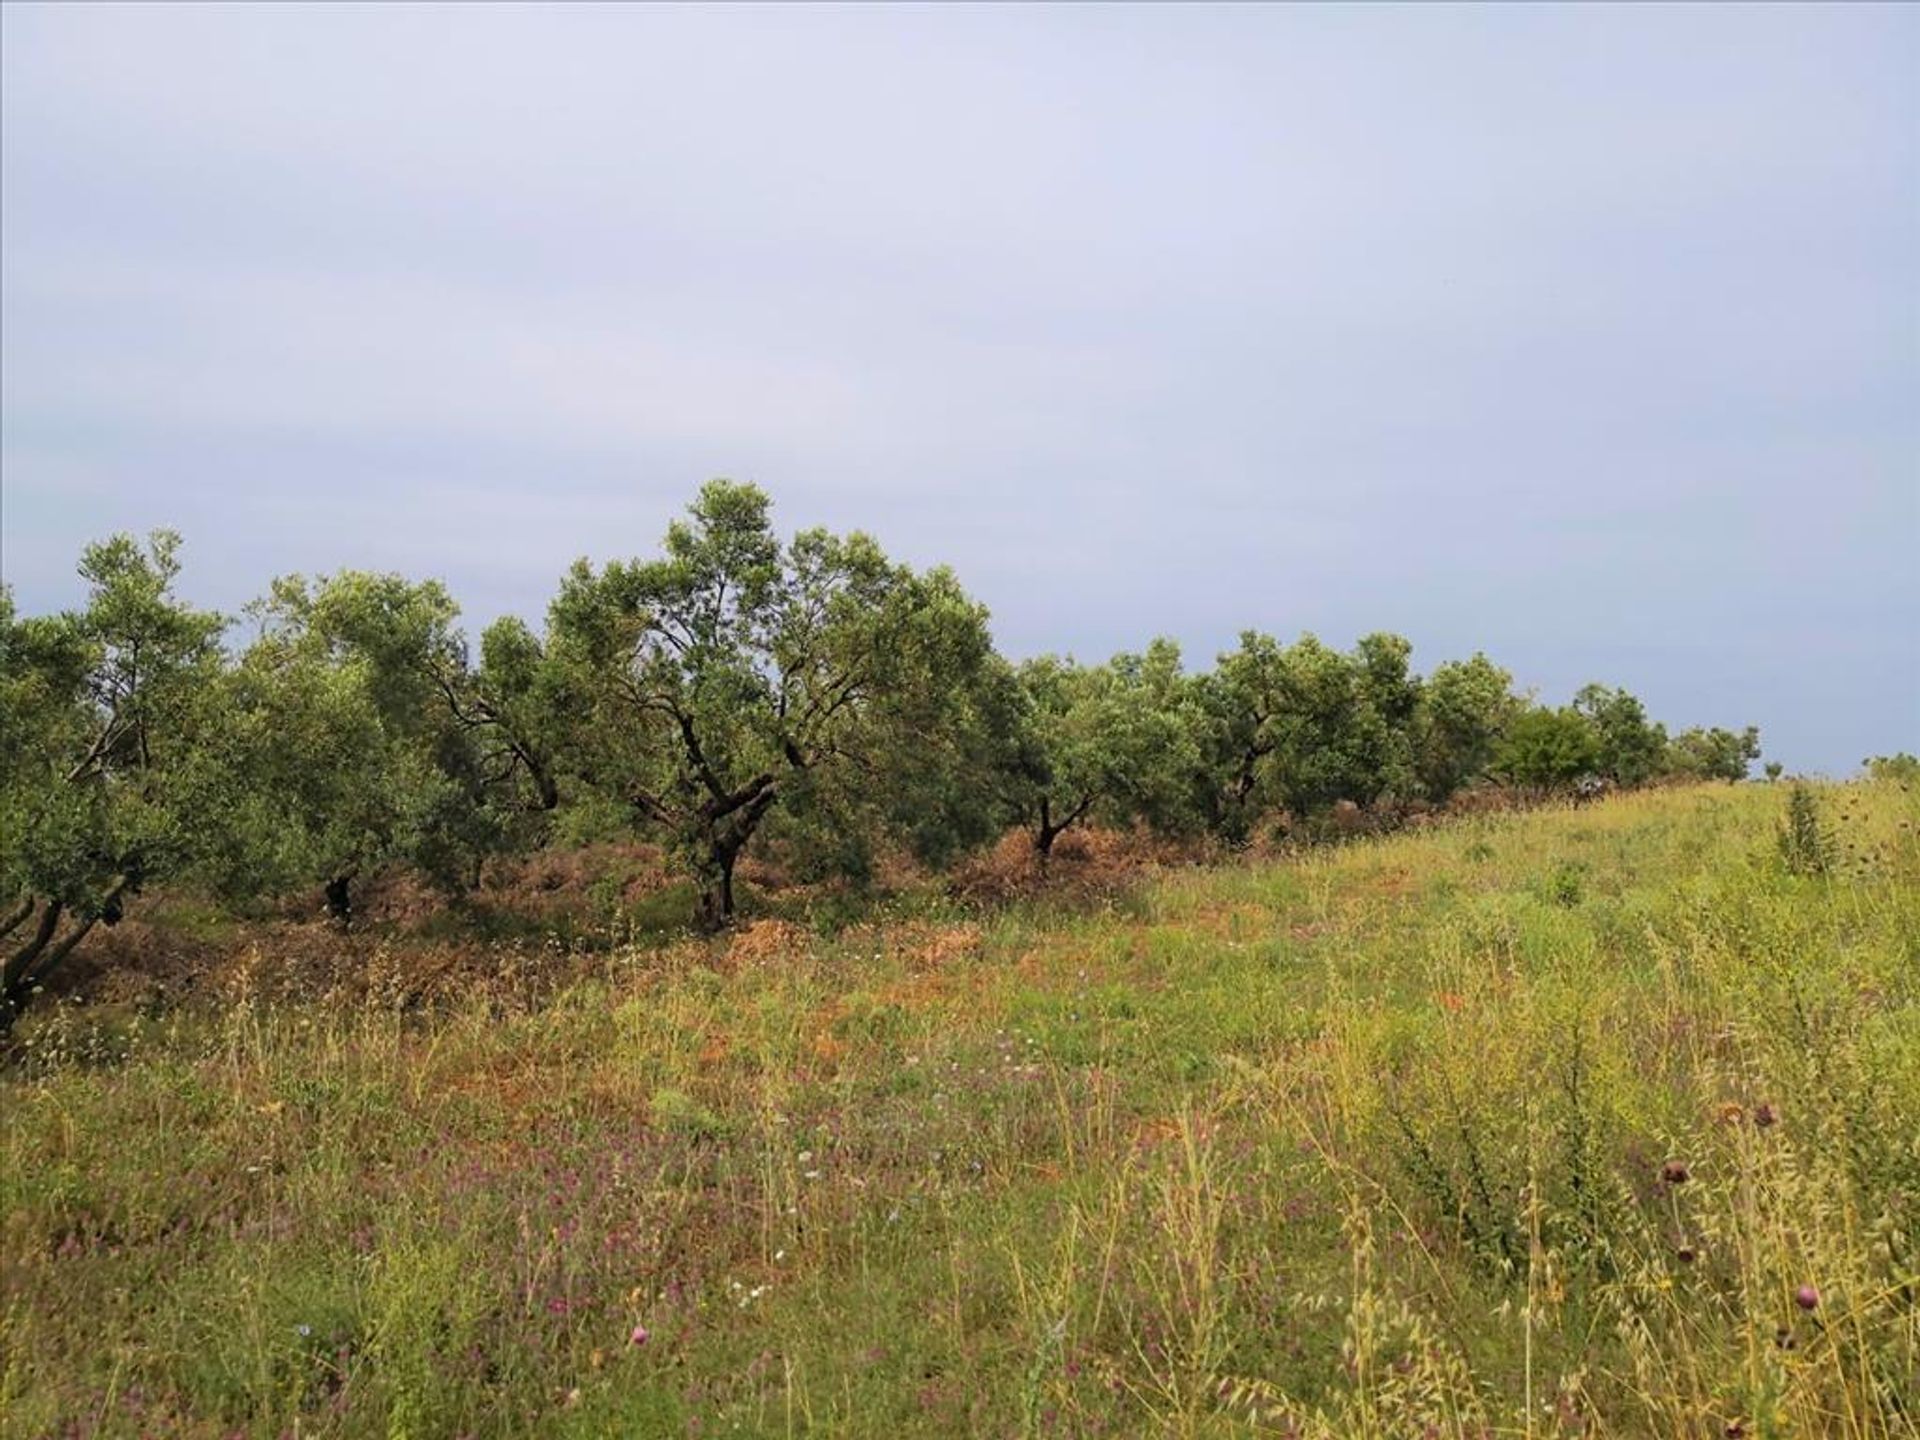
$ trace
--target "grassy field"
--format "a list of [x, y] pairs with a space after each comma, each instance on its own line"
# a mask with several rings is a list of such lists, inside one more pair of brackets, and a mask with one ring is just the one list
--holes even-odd
[[482, 992], [452, 1010], [231, 1001], [136, 1020], [50, 1007], [0, 1080], [0, 1432], [7, 1436], [1126, 1436], [1910, 1436], [1920, 1433], [1920, 799], [1887, 785], [1820, 791], [1834, 850], [1826, 873], [1792, 874], [1775, 844], [1785, 793], [1760, 785], [1636, 794], [1583, 809], [1491, 817], [1260, 865], [1168, 872], [1091, 914], [1029, 905], [971, 914], [929, 907], [827, 938], [769, 920], [730, 938], [613, 954], [598, 975], [536, 1005]]

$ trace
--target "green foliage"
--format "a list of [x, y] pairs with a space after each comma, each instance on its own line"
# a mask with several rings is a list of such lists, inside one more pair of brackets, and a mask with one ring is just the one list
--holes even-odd
[[0, 935], [11, 948], [0, 951], [0, 1030], [5, 1027], [97, 922], [115, 923], [132, 895], [193, 865], [208, 837], [182, 819], [181, 786], [209, 720], [207, 694], [219, 670], [222, 616], [192, 608], [174, 596], [180, 538], [163, 530], [142, 544], [123, 534], [85, 549], [79, 569], [90, 590], [83, 610], [51, 617], [17, 619], [10, 595], [0, 588], [0, 837]]
[[1366, 773], [1365, 760], [1386, 748], [1382, 717], [1366, 708], [1358, 667], [1349, 659], [1308, 634], [1277, 655], [1276, 703], [1263, 714], [1269, 746], [1263, 765], [1265, 780], [1277, 807], [1297, 817], [1317, 814], [1343, 799], [1365, 804], [1378, 790], [1377, 777]]
[[1668, 746], [1665, 728], [1650, 721], [1642, 702], [1628, 691], [1591, 683], [1576, 693], [1572, 708], [1589, 722], [1598, 748], [1596, 772], [1617, 785], [1630, 787], [1644, 784], [1660, 773]]
[[1351, 788], [1345, 797], [1365, 806], [1381, 800], [1400, 802], [1415, 798], [1420, 792], [1413, 748], [1413, 727], [1425, 688], [1411, 669], [1411, 644], [1401, 636], [1376, 632], [1357, 641], [1351, 661], [1354, 672], [1354, 695], [1350, 737], [1345, 745]]
[[[1628, 788], [1664, 776], [1738, 779], [1758, 752], [1757, 731], [1691, 730], [1670, 739], [1627, 691], [1588, 685], [1564, 711], [1530, 709], [1483, 654], [1417, 675], [1406, 639], [1379, 632], [1340, 652], [1309, 633], [1288, 644], [1251, 630], [1207, 672], [1189, 673], [1171, 640], [1091, 666], [1051, 657], [1013, 665], [993, 652], [984, 613], [944, 568], [919, 573], [889, 560], [870, 536], [810, 530], [782, 543], [756, 487], [715, 480], [669, 529], [658, 555], [568, 573], [540, 634], [511, 616], [488, 627], [471, 653], [453, 599], [439, 582], [357, 572], [274, 581], [238, 654], [221, 652], [222, 622], [174, 599], [178, 538], [116, 539], [86, 551], [90, 606], [74, 615], [20, 619], [0, 595], [1, 934], [14, 995], [155, 875], [185, 878], [237, 908], [313, 890], [344, 920], [357, 882], [394, 863], [413, 867], [454, 896], [476, 885], [489, 858], [546, 845], [638, 837], [660, 844], [697, 888], [700, 923], [717, 927], [734, 914], [734, 867], [750, 849], [781, 875], [858, 895], [902, 850], [938, 869], [1018, 823], [1043, 859], [1061, 832], [1088, 823], [1245, 844], [1267, 825], [1304, 838], [1357, 832], [1489, 778], [1544, 792], [1603, 777]], [[1877, 774], [1910, 774], [1911, 756], [1870, 761]]]
[[1447, 662], [1436, 667], [1424, 684], [1415, 718], [1413, 743], [1420, 782], [1428, 798], [1442, 803], [1466, 784], [1487, 773], [1502, 737], [1522, 706], [1513, 692], [1511, 675], [1479, 653], [1466, 662]]
[[1571, 908], [1580, 904], [1585, 894], [1585, 879], [1587, 867], [1581, 863], [1572, 862], [1559, 865], [1548, 877], [1546, 891], [1547, 898], [1554, 904]]
[[1668, 745], [1665, 768], [1668, 774], [1684, 779], [1738, 781], [1746, 778], [1751, 764], [1760, 754], [1759, 730], [1753, 726], [1737, 732], [1718, 727], [1704, 729], [1695, 727], [1676, 735]]
[[1015, 673], [1024, 705], [1018, 716], [1003, 784], [1010, 812], [1032, 832], [1036, 852], [1044, 859], [1058, 835], [1086, 819], [1120, 827], [1139, 822], [1165, 834], [1187, 830], [1199, 761], [1188, 699], [1189, 686], [1175, 644], [1159, 639], [1143, 655], [1119, 655], [1105, 665], [1087, 667], [1051, 655], [1024, 663]]
[[1920, 782], [1920, 758], [1906, 752], [1897, 752], [1893, 755], [1870, 757], [1862, 763], [1869, 778], [1878, 781], [1909, 785]]
[[1236, 650], [1220, 656], [1214, 670], [1196, 680], [1196, 703], [1202, 719], [1201, 737], [1208, 783], [1205, 797], [1209, 829], [1223, 838], [1238, 844], [1248, 839], [1256, 820], [1276, 803], [1272, 758], [1281, 742], [1281, 711], [1289, 700], [1285, 653], [1273, 637], [1247, 630]]
[[987, 675], [990, 650], [983, 613], [944, 569], [920, 575], [888, 561], [871, 537], [808, 530], [783, 547], [770, 529], [767, 497], [755, 487], [717, 481], [705, 486], [686, 520], [671, 525], [659, 560], [573, 567], [551, 609], [549, 646], [568, 710], [557, 719], [565, 763], [580, 784], [629, 807], [637, 829], [660, 836], [701, 886], [700, 919], [715, 926], [732, 917], [734, 862], [775, 806], [850, 847], [835, 863], [856, 868], [860, 844], [876, 827], [897, 826], [926, 779], [895, 786], [892, 780], [943, 756], [938, 737], [968, 714], [972, 691]]
[[1436, 708], [1429, 704], [1425, 685], [1410, 672], [1410, 644], [1398, 635], [1376, 634], [1363, 637], [1350, 655], [1335, 651], [1309, 633], [1285, 648], [1266, 635], [1251, 631], [1195, 685], [1202, 751], [1208, 775], [1203, 805], [1210, 829], [1235, 844], [1248, 838], [1258, 818], [1280, 810], [1298, 821], [1321, 815], [1342, 800], [1361, 806], [1416, 798], [1431, 789], [1425, 773], [1450, 786], [1468, 773], [1503, 720], [1500, 703], [1484, 692], [1490, 684], [1504, 691], [1504, 675], [1483, 662], [1471, 662], [1448, 675]]
[[1510, 725], [1494, 759], [1494, 772], [1512, 784], [1539, 790], [1569, 789], [1580, 777], [1596, 774], [1604, 759], [1601, 744], [1588, 717], [1569, 707], [1560, 709], [1534, 708], [1521, 713]]
[[345, 572], [313, 583], [297, 576], [281, 579], [253, 610], [258, 636], [223, 679], [219, 744], [202, 754], [200, 802], [204, 814], [227, 810], [244, 823], [208, 878], [229, 895], [274, 894], [309, 885], [325, 887], [336, 918], [347, 919], [351, 881], [393, 860], [409, 860], [452, 890], [469, 883], [481, 858], [501, 844], [503, 823], [478, 737], [488, 731], [463, 717], [471, 688], [454, 604], [441, 585], [390, 575]]

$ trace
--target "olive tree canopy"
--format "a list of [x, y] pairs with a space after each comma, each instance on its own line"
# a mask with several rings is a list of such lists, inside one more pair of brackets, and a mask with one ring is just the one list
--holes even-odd
[[733, 877], [737, 859], [775, 807], [802, 797], [831, 778], [881, 796], [902, 780], [904, 757], [927, 754], [990, 668], [986, 616], [944, 568], [920, 574], [889, 561], [871, 537], [809, 529], [783, 545], [770, 526], [766, 494], [750, 485], [714, 480], [667, 533], [661, 558], [573, 567], [551, 609], [548, 652], [565, 677], [559, 686], [566, 764], [585, 785], [621, 802], [642, 828], [662, 836], [699, 886], [698, 920], [708, 927], [724, 925], [735, 912]]
[[179, 570], [179, 536], [160, 530], [143, 544], [124, 534], [86, 548], [78, 569], [90, 588], [84, 609], [47, 617], [16, 618], [10, 596], [0, 588], [0, 907], [0, 1030], [9, 1027], [21, 1008], [97, 923], [115, 924], [132, 894], [193, 864], [204, 836], [181, 819], [180, 790], [211, 716], [207, 699], [221, 662], [222, 616], [188, 607], [172, 593]]

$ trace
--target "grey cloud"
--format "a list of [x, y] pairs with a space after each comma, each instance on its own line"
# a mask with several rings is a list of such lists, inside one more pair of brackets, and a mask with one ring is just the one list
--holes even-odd
[[445, 576], [476, 618], [539, 611], [566, 562], [644, 550], [703, 477], [724, 473], [766, 483], [785, 522], [865, 526], [916, 562], [949, 561], [993, 607], [1003, 644], [1093, 654], [1171, 632], [1202, 662], [1241, 628], [1406, 631], [1426, 663], [1484, 646], [1551, 697], [1593, 677], [1632, 685], [1675, 722], [1759, 722], [1789, 765], [1846, 769], [1868, 750], [1920, 745], [1920, 409], [1920, 120], [1912, 95], [1920, 20], [1898, 7], [2, 7], [0, 563], [30, 608], [68, 601], [77, 546], [106, 529], [173, 523], [188, 531], [192, 586], [236, 606], [276, 571], [371, 564]]

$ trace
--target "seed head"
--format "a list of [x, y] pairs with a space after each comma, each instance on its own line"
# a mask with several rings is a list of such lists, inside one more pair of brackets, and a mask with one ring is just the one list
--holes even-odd
[[1820, 1302], [1820, 1295], [1818, 1289], [1811, 1285], [1802, 1285], [1796, 1290], [1794, 1298], [1796, 1305], [1804, 1311], [1810, 1312], [1816, 1309]]
[[1686, 1183], [1690, 1178], [1690, 1172], [1685, 1162], [1672, 1158], [1664, 1163], [1661, 1170], [1661, 1179], [1669, 1185], [1678, 1185]]
[[1762, 1128], [1771, 1127], [1777, 1120], [1777, 1112], [1770, 1102], [1762, 1102], [1755, 1108], [1753, 1117], [1756, 1125]]

